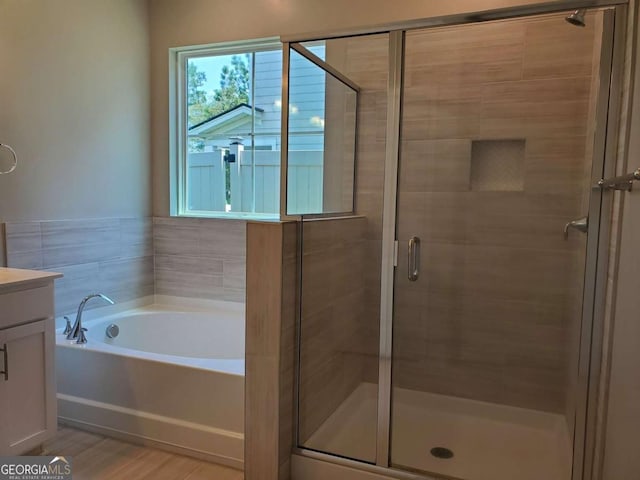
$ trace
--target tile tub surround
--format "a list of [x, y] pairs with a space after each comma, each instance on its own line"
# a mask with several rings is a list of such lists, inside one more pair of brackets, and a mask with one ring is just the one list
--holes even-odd
[[[56, 316], [74, 313], [79, 302], [88, 293], [97, 291], [107, 294], [118, 304], [154, 294], [152, 234], [152, 222], [150, 218], [113, 218], [107, 219], [66, 220], [14, 223], [5, 223], [5, 239], [8, 267], [54, 271], [62, 273], [64, 277], [56, 282]], [[99, 302], [87, 304], [87, 308], [96, 308], [101, 306]]]
[[[181, 297], [244, 302], [245, 292], [246, 222], [241, 220], [173, 217], [155, 218], [123, 218], [4, 223], [7, 267], [59, 271], [65, 276], [56, 283], [56, 316], [74, 313], [80, 300], [91, 291], [103, 292], [120, 303], [156, 294]], [[98, 302], [88, 304], [86, 308], [98, 308], [103, 306]]]
[[180, 217], [155, 217], [153, 221], [153, 236], [155, 267], [155, 294], [162, 295], [243, 302], [245, 298], [246, 242], [246, 221], [242, 220]]

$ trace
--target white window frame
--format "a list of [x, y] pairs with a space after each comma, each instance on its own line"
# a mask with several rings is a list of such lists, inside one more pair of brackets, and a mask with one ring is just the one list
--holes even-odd
[[187, 150], [187, 141], [186, 74], [186, 66], [189, 59], [208, 56], [243, 54], [263, 51], [282, 50], [282, 44], [278, 38], [267, 38], [258, 40], [220, 43], [214, 44], [169, 48], [169, 147], [170, 215], [174, 216], [243, 219], [267, 219], [276, 220], [280, 218], [280, 214], [276, 212], [272, 214], [245, 212], [221, 212], [188, 210], [186, 202], [187, 196], [187, 176], [186, 172]]

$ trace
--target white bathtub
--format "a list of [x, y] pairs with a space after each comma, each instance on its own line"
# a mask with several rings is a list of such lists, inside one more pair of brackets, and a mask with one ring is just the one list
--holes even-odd
[[[89, 343], [78, 345], [68, 340], [57, 330], [57, 365], [59, 416], [63, 422], [172, 449], [239, 468], [243, 467], [244, 413], [244, 306], [229, 302], [215, 302], [205, 305], [200, 302], [198, 306], [154, 305], [120, 312], [83, 321]], [[112, 324], [119, 326], [119, 335], [111, 340], [106, 335], [106, 328]]]

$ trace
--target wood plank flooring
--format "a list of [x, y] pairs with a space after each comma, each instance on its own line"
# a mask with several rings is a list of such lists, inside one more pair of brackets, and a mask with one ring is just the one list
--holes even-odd
[[72, 457], [73, 473], [74, 480], [217, 480], [244, 480], [243, 472], [227, 467], [214, 464], [152, 448], [137, 445], [60, 425], [57, 436], [43, 445], [43, 455], [59, 455]]

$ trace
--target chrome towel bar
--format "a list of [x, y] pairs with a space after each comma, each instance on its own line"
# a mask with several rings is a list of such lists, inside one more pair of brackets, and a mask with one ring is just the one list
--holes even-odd
[[10, 150], [9, 151], [13, 157], [13, 164], [8, 170], [4, 171], [0, 170], [0, 175], [4, 174], [8, 174], [12, 172], [16, 169], [18, 161], [17, 155], [14, 149], [10, 146], [6, 144], [0, 143], [0, 148], [4, 148], [8, 150]]
[[630, 191], [632, 190], [633, 182], [636, 181], [640, 181], [640, 167], [633, 172], [622, 176], [621, 176], [598, 180], [596, 187], [604, 189], [608, 189]]

